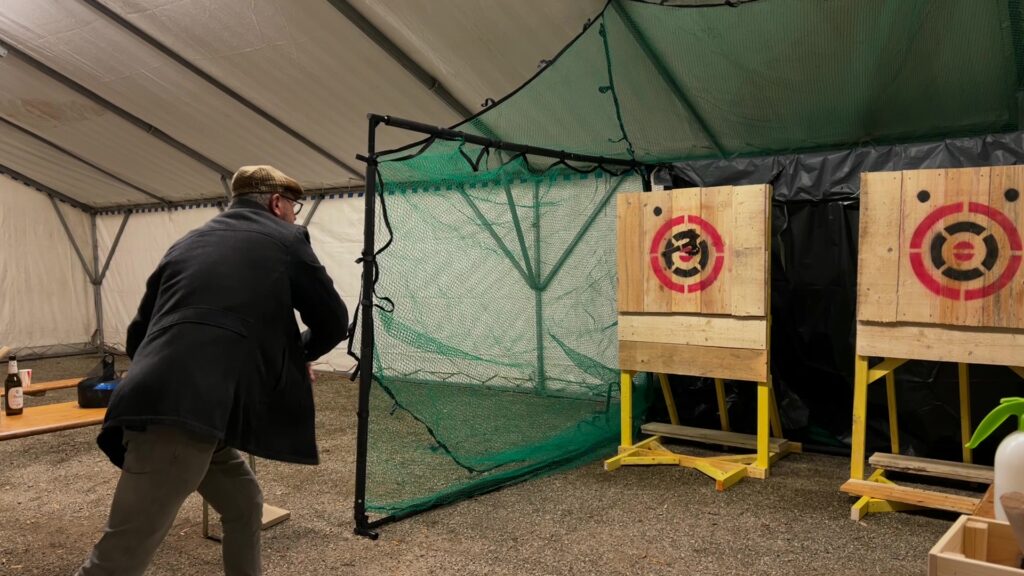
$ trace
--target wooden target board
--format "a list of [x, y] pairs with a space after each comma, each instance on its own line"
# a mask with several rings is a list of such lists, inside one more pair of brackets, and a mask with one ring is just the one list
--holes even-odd
[[1016, 365], [1024, 352], [1024, 197], [1024, 166], [1004, 166], [979, 168], [862, 173], [857, 306], [858, 331], [857, 348], [859, 355], [900, 358]]
[[618, 293], [620, 361], [621, 369], [766, 382], [768, 371], [768, 243], [771, 187], [767, 185], [680, 189], [645, 193], [627, 193], [618, 195]]

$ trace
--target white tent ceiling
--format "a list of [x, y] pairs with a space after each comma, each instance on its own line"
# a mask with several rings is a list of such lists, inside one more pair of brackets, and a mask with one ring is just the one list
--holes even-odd
[[[0, 67], [0, 171], [90, 209], [224, 197], [222, 178], [242, 164], [272, 163], [313, 189], [360, 186], [362, 166], [354, 157], [365, 150], [367, 112], [404, 116], [437, 125], [450, 125], [479, 110], [486, 98], [500, 99], [535, 73], [541, 60], [553, 57], [602, 8], [603, 0], [523, 0], [515, 2], [484, 0], [349, 0], [0, 0]], [[377, 140], [380, 147], [400, 146], [409, 135], [384, 131]]]

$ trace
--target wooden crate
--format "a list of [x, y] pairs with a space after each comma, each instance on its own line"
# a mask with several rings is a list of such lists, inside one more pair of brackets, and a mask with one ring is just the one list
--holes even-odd
[[1009, 365], [1018, 365], [1024, 341], [1024, 204], [1024, 166], [862, 173], [857, 305], [858, 334], [857, 349], [858, 355]]
[[758, 381], [768, 380], [768, 308], [770, 185], [678, 189], [658, 192], [620, 194], [618, 198], [618, 290], [620, 366], [628, 370]]
[[965, 515], [960, 517], [929, 552], [928, 576], [951, 576], [958, 575], [981, 576], [997, 576], [1024, 575], [1021, 565], [1021, 553], [1009, 524], [991, 519]]

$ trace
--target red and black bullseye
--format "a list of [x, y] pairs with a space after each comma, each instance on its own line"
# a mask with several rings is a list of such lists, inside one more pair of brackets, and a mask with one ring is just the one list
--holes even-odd
[[[1008, 285], [1020, 268], [1024, 252], [1021, 236], [1013, 222], [1002, 212], [990, 206], [975, 202], [957, 202], [939, 207], [927, 215], [914, 231], [910, 245], [910, 261], [916, 277], [930, 291], [939, 296], [954, 300], [972, 300], [992, 295]], [[960, 284], [985, 278], [992, 273], [997, 274], [992, 281], [982, 286], [966, 287]], [[923, 190], [917, 198], [924, 203], [931, 197]], [[1012, 202], [1017, 199], [1010, 189], [1005, 196]]]
[[651, 266], [656, 276], [663, 285], [674, 291], [685, 293], [694, 293], [705, 289], [717, 279], [724, 265], [724, 245], [720, 235], [713, 225], [698, 216], [690, 215], [683, 215], [671, 219], [662, 225], [654, 235], [649, 253]]

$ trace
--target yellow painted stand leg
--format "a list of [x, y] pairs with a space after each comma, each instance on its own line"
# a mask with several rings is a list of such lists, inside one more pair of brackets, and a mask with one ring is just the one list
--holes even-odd
[[625, 449], [633, 446], [632, 433], [632, 378], [635, 372], [629, 371], [622, 371], [620, 379], [620, 407], [621, 412], [620, 416], [621, 434], [620, 449]]
[[971, 417], [970, 389], [969, 380], [969, 365], [965, 363], [958, 363], [959, 394], [962, 446], [962, 458], [964, 463], [972, 463], [972, 450], [966, 446], [972, 436]]
[[717, 401], [722, 431], [730, 431], [730, 427], [728, 409], [726, 401], [723, 379], [715, 378], [715, 384]]
[[771, 395], [769, 382], [758, 382], [758, 389], [757, 441], [757, 457], [755, 463], [755, 467], [764, 470], [766, 476], [770, 461], [769, 449], [770, 431], [770, 401]]
[[895, 387], [895, 375], [893, 371], [885, 375], [889, 421], [889, 427], [891, 448], [892, 454], [900, 454], [900, 449], [898, 427], [897, 405]]
[[857, 355], [855, 359], [854, 391], [851, 448], [851, 466], [850, 479], [864, 479], [865, 453], [866, 418], [867, 408], [868, 367], [868, 357]]
[[667, 375], [659, 373], [658, 376], [670, 418], [670, 423], [674, 425], [679, 425], [679, 420], [677, 410], [670, 384]]
[[[747, 476], [762, 479], [767, 478], [769, 466], [778, 459], [788, 454], [800, 451], [799, 444], [782, 440], [776, 448], [777, 452], [771, 453], [771, 429], [774, 423], [781, 437], [781, 424], [774, 401], [770, 380], [757, 383], [757, 431], [755, 441], [756, 453], [737, 455], [691, 456], [670, 451], [659, 443], [662, 436], [688, 439], [686, 428], [679, 426], [673, 395], [667, 375], [657, 374], [675, 429], [663, 432], [634, 444], [632, 414], [632, 380], [634, 372], [622, 371], [620, 384], [621, 432], [619, 454], [603, 462], [606, 471], [613, 471], [623, 466], [638, 465], [663, 465], [670, 464], [695, 469], [715, 479], [717, 491], [723, 491]], [[716, 382], [716, 391], [723, 420], [723, 427], [727, 430], [729, 425], [724, 393], [724, 382], [718, 378]], [[724, 438], [731, 435], [710, 431]], [[715, 443], [708, 437], [701, 437], [709, 443]], [[728, 445], [732, 446], [736, 440], [732, 439]]]

